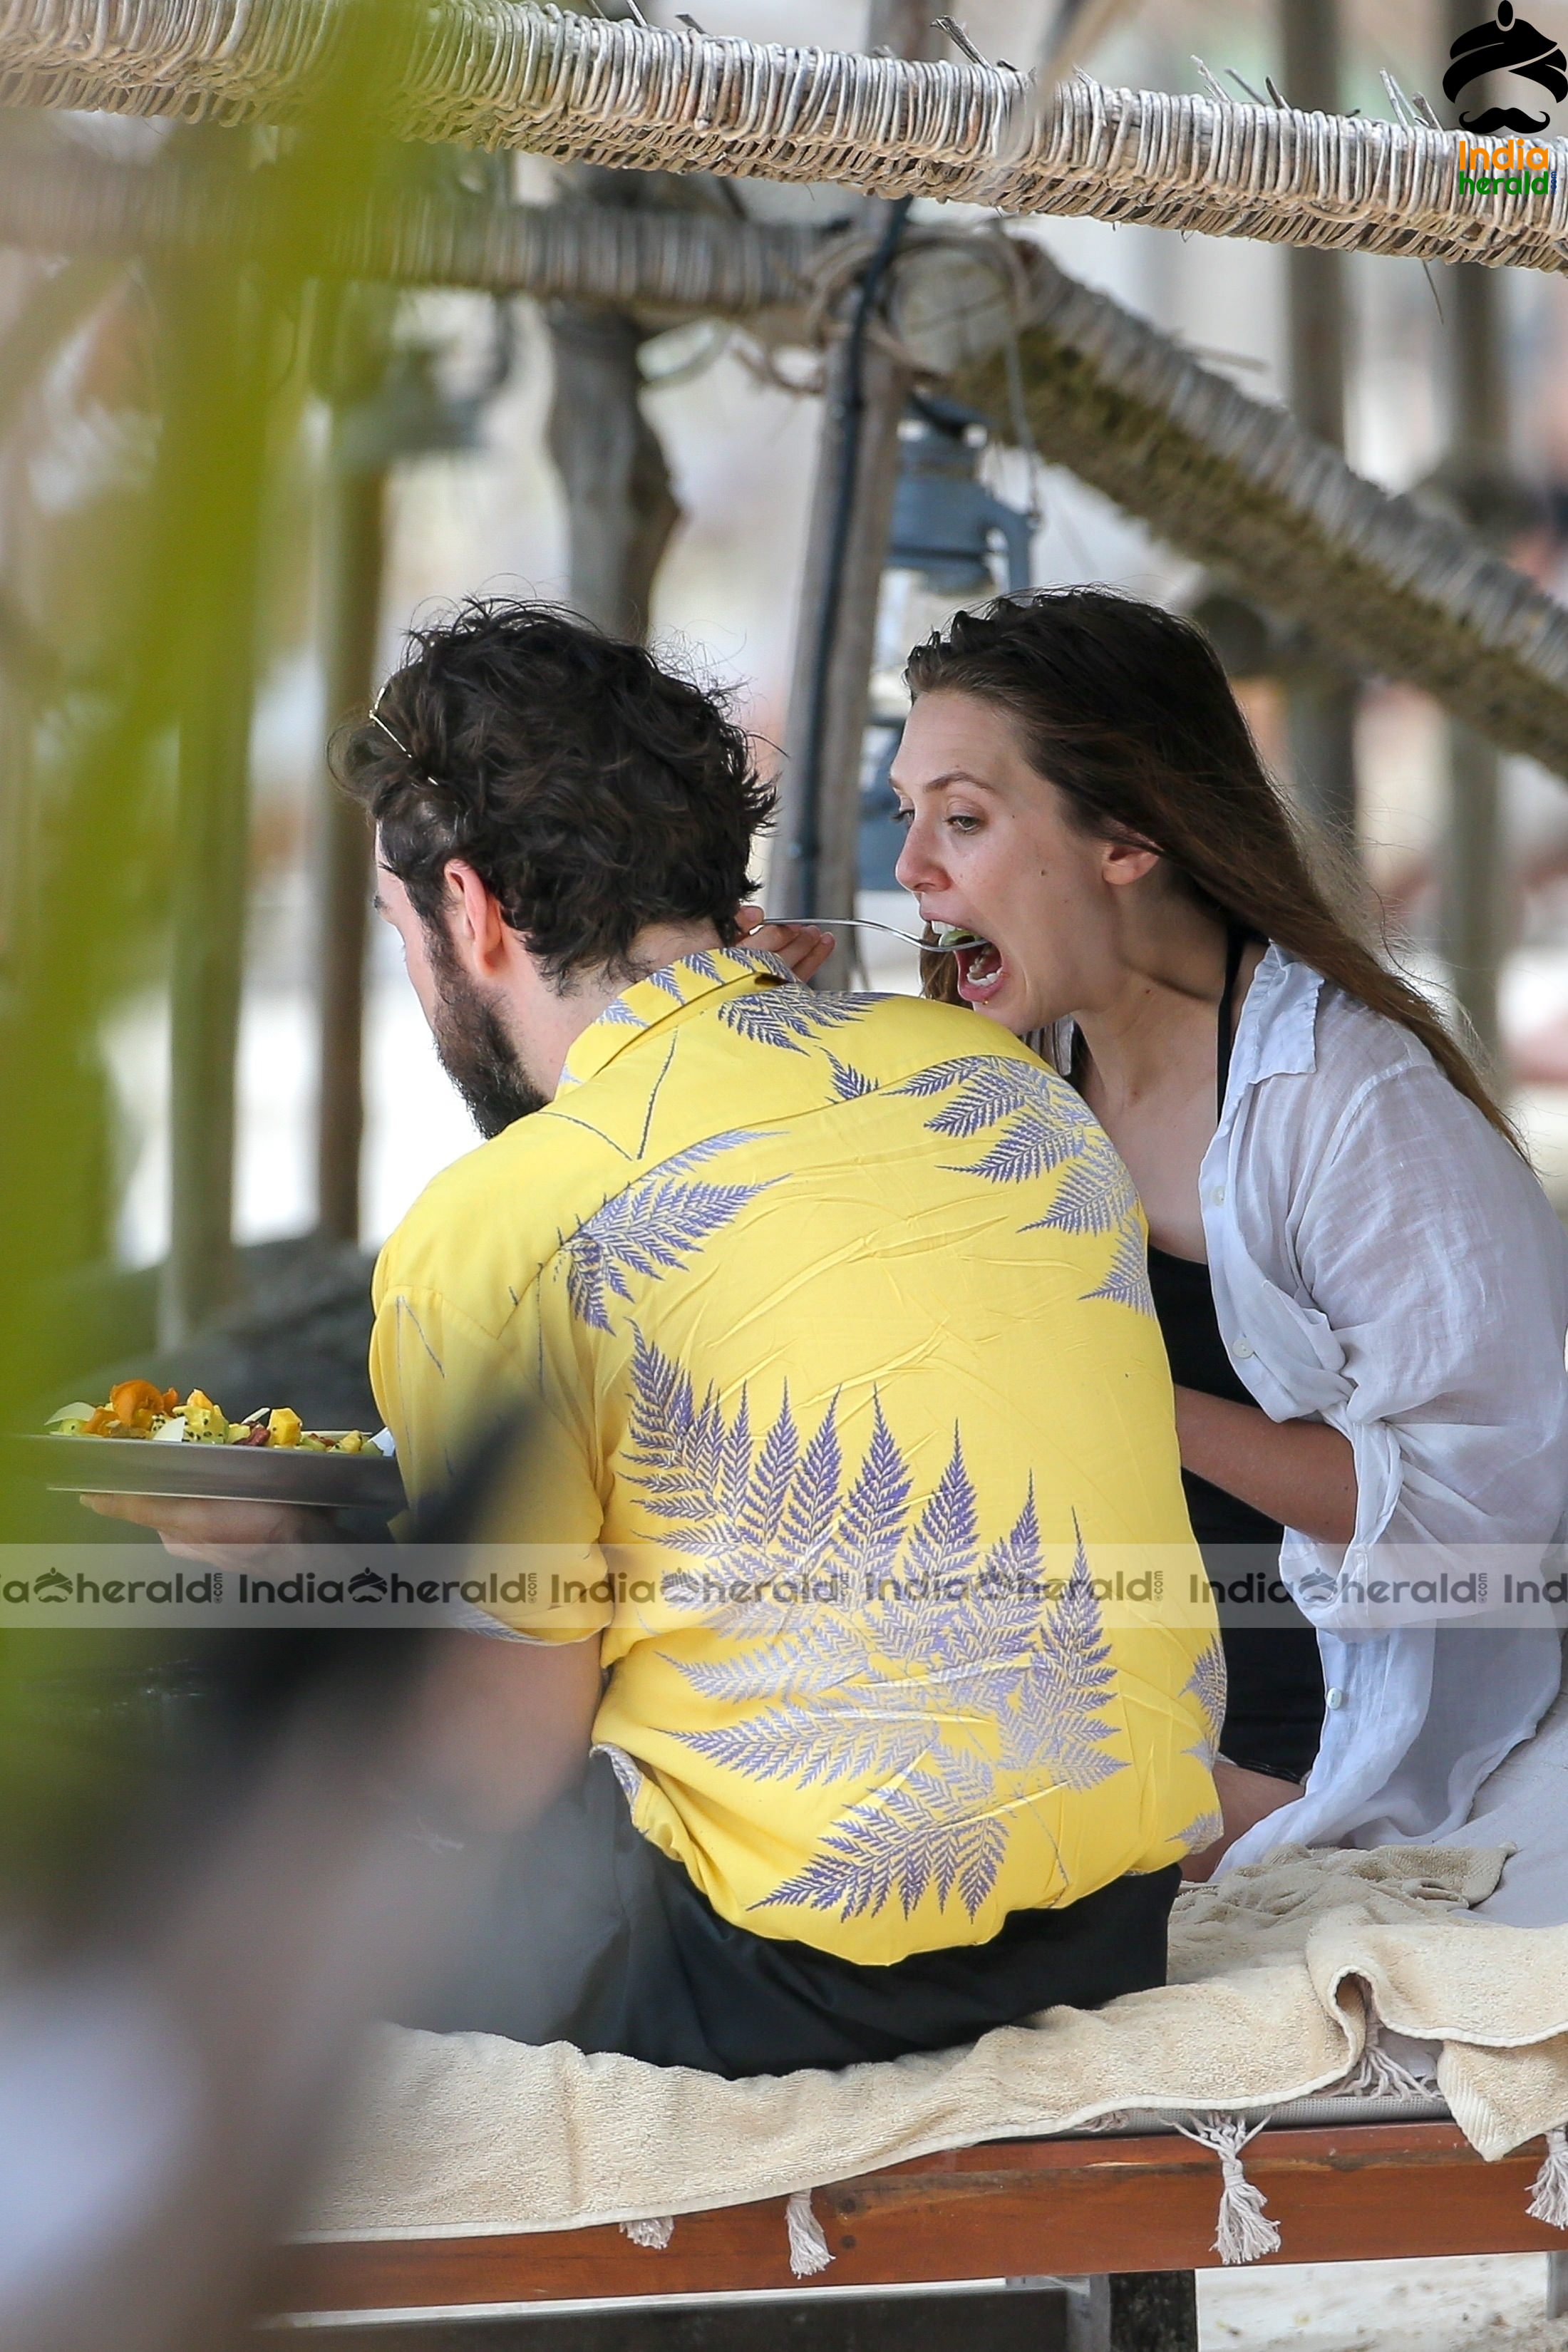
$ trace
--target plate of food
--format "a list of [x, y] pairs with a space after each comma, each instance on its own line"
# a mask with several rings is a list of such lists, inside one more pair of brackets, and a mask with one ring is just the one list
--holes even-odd
[[240, 1422], [230, 1422], [221, 1406], [198, 1388], [181, 1402], [176, 1391], [137, 1379], [119, 1383], [104, 1405], [72, 1402], [51, 1416], [45, 1433], [21, 1440], [34, 1468], [52, 1492], [119, 1493], [198, 1499], [287, 1503], [329, 1508], [364, 1508], [390, 1513], [403, 1507], [404, 1494], [396, 1460], [375, 1438], [357, 1431], [313, 1431], [289, 1407], [263, 1408]]

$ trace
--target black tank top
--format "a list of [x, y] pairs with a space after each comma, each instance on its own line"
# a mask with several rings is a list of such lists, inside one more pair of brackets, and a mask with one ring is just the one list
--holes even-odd
[[[1249, 1406], [1256, 1402], [1234, 1368], [1221, 1336], [1208, 1265], [1170, 1254], [1150, 1244], [1148, 1271], [1175, 1384]], [[1201, 1545], [1270, 1545], [1277, 1555], [1284, 1536], [1283, 1525], [1206, 1481], [1184, 1471], [1183, 1475], [1194, 1532]], [[1232, 927], [1228, 935], [1226, 982], [1218, 1016], [1216, 1118], [1222, 1118], [1234, 1050], [1234, 996], [1250, 936], [1243, 928]]]
[[[1325, 1691], [1316, 1634], [1292, 1603], [1285, 1602], [1269, 1624], [1228, 1626], [1221, 1624], [1230, 1686], [1222, 1751], [1234, 1763], [1291, 1780], [1304, 1780], [1320, 1745]], [[1151, 1246], [1148, 1273], [1175, 1384], [1235, 1402], [1257, 1403], [1234, 1368], [1221, 1337], [1209, 1266]], [[1213, 1580], [1222, 1584], [1258, 1571], [1273, 1578], [1284, 1533], [1282, 1524], [1185, 1469], [1182, 1475], [1193, 1528]], [[1226, 983], [1219, 1012], [1217, 1048], [1217, 1118], [1223, 1115], [1234, 1048], [1234, 996], [1251, 934], [1234, 925], [1228, 934]]]

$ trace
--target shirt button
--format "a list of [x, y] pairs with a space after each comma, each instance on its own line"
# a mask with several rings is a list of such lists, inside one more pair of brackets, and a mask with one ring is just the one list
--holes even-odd
[[1255, 1350], [1252, 1343], [1244, 1337], [1237, 1340], [1234, 1352], [1237, 1358], [1243, 1360], [1250, 1359], [1254, 1356]]
[[1217, 1206], [1224, 1204], [1226, 1197], [1226, 1191], [1223, 1183], [1211, 1187], [1208, 1197], [1211, 1204]]
[[1325, 1694], [1327, 1706], [1331, 1710], [1339, 1710], [1346, 1704], [1346, 1694], [1342, 1688], [1331, 1685]]

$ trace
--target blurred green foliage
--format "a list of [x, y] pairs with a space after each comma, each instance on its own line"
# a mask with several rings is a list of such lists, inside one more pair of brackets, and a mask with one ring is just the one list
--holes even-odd
[[[221, 261], [69, 261], [26, 276], [0, 337], [0, 432], [20, 436], [71, 351], [92, 373], [83, 402], [114, 425], [89, 494], [62, 499], [25, 449], [8, 464], [7, 539], [27, 544], [30, 598], [0, 588], [0, 1430], [33, 1428], [52, 1404], [70, 1286], [108, 1257], [117, 1171], [100, 1040], [107, 1020], [152, 982], [184, 992], [238, 988], [247, 851], [247, 772], [259, 615], [268, 566], [291, 568], [293, 595], [304, 593], [299, 520], [312, 486], [301, 458], [301, 413], [342, 356], [345, 301], [388, 328], [388, 297], [322, 289], [309, 269], [332, 216], [425, 164], [388, 139], [389, 95], [419, 13], [413, 0], [345, 0], [336, 49], [305, 118], [279, 131], [178, 125], [163, 150], [266, 190], [266, 234], [257, 255]], [[146, 1744], [114, 1706], [81, 1703], [120, 1681], [161, 1687], [180, 1648], [177, 1637], [114, 1642], [64, 1627], [48, 1634], [0, 1631], [0, 1896], [65, 1885], [135, 1790]], [[0, 1455], [0, 1554], [36, 1526], [34, 1491], [14, 1460]], [[63, 134], [45, 119], [0, 118], [0, 140], [19, 146]]]

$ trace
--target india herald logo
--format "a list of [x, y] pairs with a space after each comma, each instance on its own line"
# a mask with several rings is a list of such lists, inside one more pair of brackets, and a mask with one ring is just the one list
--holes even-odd
[[[1555, 104], [1568, 97], [1568, 57], [1552, 38], [1517, 16], [1510, 0], [1500, 0], [1494, 19], [1458, 37], [1449, 51], [1451, 62], [1442, 86], [1450, 102], [1473, 84], [1504, 74], [1547, 89]], [[1484, 136], [1500, 131], [1537, 133], [1548, 127], [1552, 113], [1529, 113], [1521, 106], [1490, 103], [1477, 114], [1459, 113], [1459, 126], [1471, 134]]]

